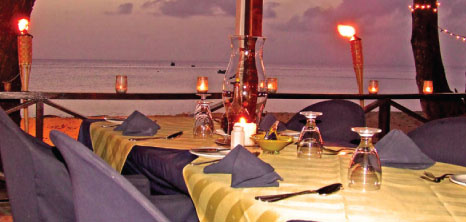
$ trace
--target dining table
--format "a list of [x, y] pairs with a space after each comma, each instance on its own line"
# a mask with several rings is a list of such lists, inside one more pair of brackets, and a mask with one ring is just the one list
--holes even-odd
[[[382, 180], [380, 190], [372, 191], [362, 191], [354, 189], [348, 187], [348, 169], [351, 159], [351, 154], [335, 155], [324, 155], [320, 158], [306, 159], [297, 157], [296, 145], [290, 144], [278, 154], [261, 154], [259, 158], [274, 167], [276, 172], [284, 178], [277, 187], [231, 188], [231, 174], [206, 174], [202, 171], [206, 165], [188, 165], [184, 168], [183, 173], [189, 192], [197, 210], [200, 221], [286, 221], [295, 220], [318, 221], [466, 221], [466, 186], [453, 183], [446, 179], [439, 183], [434, 183], [420, 178], [424, 170], [415, 170], [386, 167], [382, 167]], [[293, 197], [274, 202], [264, 202], [255, 199], [256, 196], [280, 194], [308, 190], [314, 190], [333, 183], [343, 183], [343, 189], [331, 195], [308, 194]], [[439, 176], [444, 173], [461, 174], [466, 173], [466, 167], [439, 162], [425, 170]], [[206, 161], [203, 157], [193, 162]]]
[[[386, 167], [382, 167], [382, 178], [380, 191], [361, 191], [348, 187], [347, 175], [352, 155], [347, 153], [324, 155], [320, 158], [306, 159], [297, 157], [296, 144], [290, 144], [277, 154], [261, 153], [258, 158], [271, 165], [283, 179], [277, 187], [231, 188], [231, 174], [205, 174], [203, 170], [208, 164], [195, 165], [194, 163], [218, 159], [218, 156], [197, 156], [188, 151], [193, 148], [206, 147], [223, 147], [215, 144], [216, 136], [206, 139], [194, 139], [192, 133], [193, 117], [166, 116], [153, 119], [162, 127], [156, 136], [166, 136], [180, 130], [185, 134], [172, 140], [158, 139], [139, 141], [129, 141], [130, 136], [123, 136], [121, 131], [114, 131], [112, 127], [103, 127], [113, 124], [106, 121], [84, 121], [81, 127], [79, 140], [89, 147], [119, 172], [134, 171], [146, 175], [151, 181], [152, 188], [163, 194], [178, 192], [189, 194], [193, 201], [200, 221], [290, 221], [294, 220], [313, 221], [466, 221], [466, 186], [454, 183], [447, 179], [436, 183], [419, 178], [425, 170], [439, 176], [445, 173], [466, 174], [466, 167], [438, 162], [424, 170], [417, 170]], [[331, 195], [308, 194], [297, 196], [274, 202], [263, 202], [254, 198], [260, 195], [269, 195], [308, 190], [314, 190], [333, 183], [343, 183], [343, 189]], [[248, 149], [258, 150], [257, 146]], [[328, 147], [333, 150], [340, 147]]]

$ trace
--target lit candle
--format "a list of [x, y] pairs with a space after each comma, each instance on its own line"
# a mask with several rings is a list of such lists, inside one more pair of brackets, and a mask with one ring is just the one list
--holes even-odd
[[201, 76], [197, 78], [197, 93], [201, 94], [209, 92], [208, 91], [208, 78], [209, 77]]
[[423, 83], [423, 93], [426, 94], [432, 94], [433, 92], [433, 81], [427, 80], [426, 79]]
[[267, 89], [269, 93], [276, 93], [278, 88], [278, 82], [277, 78], [267, 78]]
[[243, 128], [244, 134], [244, 145], [247, 146], [254, 146], [255, 144], [253, 140], [251, 138], [252, 135], [256, 134], [257, 127], [255, 123], [248, 123], [246, 122], [246, 118], [242, 117], [241, 117], [238, 123], [235, 123], [234, 126], [240, 126]]
[[260, 83], [259, 87], [260, 91], [266, 91], [266, 87], [265, 87], [266, 85], [266, 81], [262, 80]]
[[128, 85], [127, 84], [127, 76], [125, 75], [117, 75], [116, 78], [115, 89], [117, 93], [121, 93], [122, 94], [127, 92]]
[[368, 90], [369, 94], [377, 94], [379, 90], [379, 85], [377, 80], [370, 80], [369, 83]]
[[11, 90], [11, 82], [3, 82], [4, 90], [6, 92], [10, 92]]

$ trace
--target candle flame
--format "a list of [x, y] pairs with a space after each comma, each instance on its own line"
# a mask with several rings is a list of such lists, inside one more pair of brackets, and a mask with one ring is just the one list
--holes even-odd
[[204, 82], [201, 82], [200, 86], [199, 87], [200, 92], [201, 91], [205, 91], [207, 87], [206, 86]]
[[341, 36], [342, 35], [343, 37], [347, 37], [353, 39], [354, 39], [354, 36], [356, 32], [354, 27], [347, 25], [338, 25], [338, 30]]
[[18, 22], [18, 28], [21, 33], [22, 34], [27, 33], [29, 26], [29, 21], [27, 19], [23, 18], [24, 19], [20, 19]]
[[240, 117], [239, 122], [240, 123], [247, 123], [246, 118], [244, 117]]

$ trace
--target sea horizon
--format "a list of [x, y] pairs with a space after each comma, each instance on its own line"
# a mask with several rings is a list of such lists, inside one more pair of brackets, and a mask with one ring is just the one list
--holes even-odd
[[[30, 91], [57, 92], [99, 92], [114, 93], [115, 74], [123, 74], [128, 76], [128, 93], [195, 93], [195, 83], [197, 76], [209, 76], [209, 92], [221, 92], [223, 77], [218, 71], [227, 69], [228, 61], [217, 62], [213, 61], [187, 61], [165, 60], [159, 61], [137, 60], [54, 59], [34, 59], [30, 78]], [[353, 66], [337, 66], [290, 64], [270, 64], [264, 63], [267, 77], [278, 77], [278, 93], [358, 93]], [[193, 112], [196, 101], [187, 102], [170, 101], [96, 101], [57, 100], [57, 102], [74, 111], [87, 116], [106, 115], [129, 115], [133, 110], [138, 110], [148, 115], [170, 115]], [[364, 71], [364, 91], [367, 92], [367, 84], [370, 79], [378, 80], [380, 85], [380, 93], [417, 93], [417, 87], [415, 81], [415, 67], [403, 66], [375, 66], [367, 65]], [[268, 100], [265, 110], [269, 112], [296, 112], [305, 107], [320, 100]], [[460, 93], [464, 91], [465, 83], [464, 70], [457, 67], [445, 67], [451, 90], [457, 89]], [[419, 100], [399, 100], [398, 102], [415, 111], [421, 110]], [[45, 115], [67, 116], [61, 112], [46, 106]], [[175, 65], [171, 66], [172, 61]], [[452, 72], [457, 74], [448, 74]]]

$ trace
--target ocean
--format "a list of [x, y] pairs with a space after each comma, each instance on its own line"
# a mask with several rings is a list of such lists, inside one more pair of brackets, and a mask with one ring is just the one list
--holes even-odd
[[[128, 93], [194, 93], [197, 76], [207, 76], [209, 80], [209, 92], [221, 92], [223, 76], [216, 71], [226, 69], [228, 62], [197, 62], [175, 61], [175, 66], [170, 65], [171, 61], [114, 61], [80, 60], [33, 60], [29, 91], [56, 92], [99, 92], [114, 93], [115, 75], [128, 75]], [[352, 66], [315, 66], [293, 65], [265, 64], [265, 70], [267, 77], [278, 77], [278, 93], [358, 93], [354, 72]], [[147, 115], [169, 115], [193, 112], [196, 101], [119, 101], [54, 100], [59, 104], [85, 116], [108, 115], [129, 115], [132, 111], [137, 110]], [[417, 88], [415, 82], [415, 67], [366, 66], [364, 72], [364, 83], [366, 88], [369, 80], [373, 79], [379, 81], [379, 93], [417, 93]], [[265, 109], [269, 112], [295, 112], [320, 100], [268, 100]], [[446, 67], [447, 78], [451, 89], [456, 89], [460, 92], [465, 92], [465, 70], [461, 67]], [[400, 100], [399, 103], [413, 110], [421, 110], [419, 100]], [[66, 116], [68, 115], [45, 105], [45, 115]], [[34, 111], [31, 107], [30, 113], [34, 115]], [[217, 112], [223, 112], [222, 108]]]

